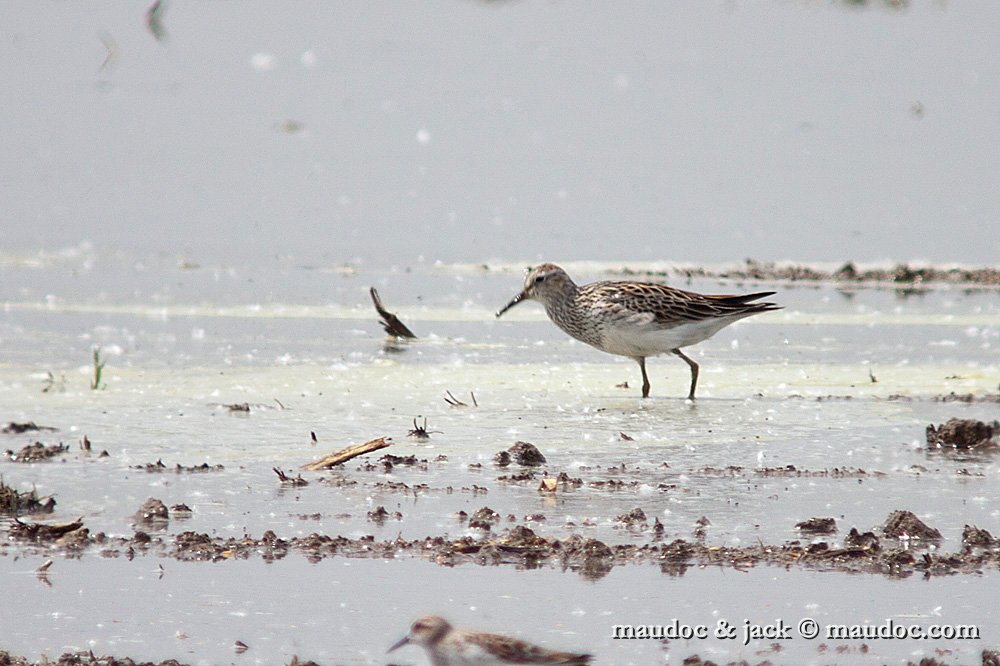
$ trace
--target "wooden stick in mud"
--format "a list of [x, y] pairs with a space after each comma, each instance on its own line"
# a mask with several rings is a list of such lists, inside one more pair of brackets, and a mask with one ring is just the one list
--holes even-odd
[[382, 304], [377, 291], [374, 287], [370, 287], [370, 294], [375, 308], [382, 320], [382, 325], [387, 334], [399, 338], [406, 338], [415, 339], [417, 336], [407, 327], [402, 323], [396, 315], [387, 311]]
[[11, 538], [41, 541], [58, 539], [83, 527], [82, 519], [78, 519], [70, 523], [56, 524], [26, 523], [15, 517], [14, 523], [9, 526], [8, 533]]
[[327, 469], [356, 457], [390, 446], [392, 443], [391, 438], [381, 437], [361, 444], [352, 445], [328, 455], [316, 461], [301, 466], [301, 469], [309, 471], [317, 471]]

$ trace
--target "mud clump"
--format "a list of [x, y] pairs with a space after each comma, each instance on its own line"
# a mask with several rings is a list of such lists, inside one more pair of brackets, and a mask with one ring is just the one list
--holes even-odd
[[587, 579], [596, 580], [606, 576], [612, 569], [615, 563], [615, 553], [609, 546], [599, 540], [573, 535], [560, 544], [561, 558], [565, 566], [577, 569]]
[[416, 455], [401, 456], [390, 454], [384, 454], [378, 461], [386, 472], [391, 471], [393, 467], [402, 465], [405, 466], [414, 466], [419, 464], [422, 468], [426, 469], [428, 462], [426, 459], [417, 459]]
[[849, 533], [844, 540], [845, 548], [876, 552], [880, 550], [881, 546], [879, 538], [872, 532], [859, 533], [857, 529], [852, 527]]
[[15, 453], [11, 450], [6, 450], [6, 455], [11, 462], [27, 463], [42, 462], [62, 454], [68, 452], [69, 447], [61, 443], [58, 444], [46, 445], [39, 441], [37, 441], [32, 444], [23, 447], [19, 452]]
[[475, 528], [489, 530], [495, 525], [499, 523], [501, 519], [500, 514], [488, 507], [482, 507], [471, 515], [468, 524], [470, 528]]
[[516, 526], [508, 530], [505, 540], [503, 538], [503, 546], [510, 548], [544, 548], [548, 546], [548, 540], [538, 536], [534, 531], [527, 527], [523, 526]]
[[928, 425], [926, 431], [927, 448], [944, 448], [965, 449], [998, 448], [997, 442], [992, 441], [994, 437], [1000, 436], [1000, 422], [985, 423], [981, 421], [965, 419], [951, 418], [944, 424], [938, 426]]
[[966, 548], [972, 548], [976, 547], [983, 548], [995, 548], [1000, 546], [1000, 541], [993, 537], [989, 531], [966, 524], [963, 529], [962, 542]]
[[498, 452], [494, 457], [494, 464], [502, 467], [506, 467], [513, 462], [522, 466], [540, 466], [547, 462], [545, 456], [532, 444], [527, 442], [519, 441], [505, 451]]
[[155, 528], [164, 528], [169, 520], [169, 511], [167, 507], [161, 500], [154, 498], [150, 498], [145, 501], [134, 515], [134, 523], [140, 525]]
[[30, 491], [20, 492], [0, 481], [0, 515], [16, 516], [24, 514], [47, 513], [52, 513], [57, 502], [50, 496], [46, 501], [42, 502], [34, 489]]
[[183, 561], [213, 561], [225, 559], [226, 545], [214, 539], [208, 534], [185, 531], [175, 537], [175, 549], [174, 554], [177, 559]]
[[917, 539], [925, 541], [936, 542], [942, 539], [941, 533], [936, 529], [928, 526], [910, 511], [898, 510], [889, 515], [882, 529], [882, 533], [884, 537], [895, 539]]
[[387, 520], [392, 519], [397, 521], [402, 520], [403, 516], [400, 511], [389, 512], [385, 507], [380, 505], [373, 511], [366, 512], [368, 521], [373, 522], [380, 526], [384, 525]]
[[646, 515], [640, 507], [636, 507], [627, 513], [617, 517], [616, 521], [623, 524], [627, 529], [644, 529], [648, 527], [648, 523]]
[[837, 529], [835, 518], [824, 518], [814, 517], [796, 524], [795, 528], [806, 534], [821, 535], [827, 535], [835, 533]]

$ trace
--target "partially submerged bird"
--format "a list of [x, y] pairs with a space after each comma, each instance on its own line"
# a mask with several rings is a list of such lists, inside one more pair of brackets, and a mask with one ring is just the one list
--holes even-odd
[[707, 295], [673, 288], [662, 284], [628, 281], [601, 281], [579, 286], [557, 265], [545, 263], [528, 270], [523, 290], [497, 313], [498, 318], [516, 304], [529, 299], [542, 303], [550, 319], [566, 333], [602, 351], [631, 358], [639, 364], [643, 378], [642, 397], [648, 398], [650, 387], [645, 364], [646, 357], [669, 352], [684, 360], [691, 369], [691, 381], [688, 399], [694, 400], [699, 371], [699, 365], [683, 353], [681, 348], [703, 341], [735, 321], [754, 314], [781, 309], [776, 303], [757, 301], [776, 292], [761, 292], [743, 295]]
[[591, 662], [592, 655], [552, 651], [511, 637], [472, 630], [454, 628], [450, 623], [438, 616], [423, 616], [414, 621], [407, 635], [388, 649], [388, 653], [408, 644], [420, 645], [426, 650], [432, 666], [505, 666], [516, 665], [585, 666]]

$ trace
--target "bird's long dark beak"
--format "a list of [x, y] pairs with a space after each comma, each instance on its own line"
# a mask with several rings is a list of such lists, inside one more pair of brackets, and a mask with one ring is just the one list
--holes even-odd
[[522, 301], [527, 297], [526, 293], [523, 291], [513, 298], [502, 308], [495, 314], [497, 318], [501, 317], [505, 312]]
[[390, 647], [387, 651], [388, 654], [399, 648], [409, 643], [409, 636], [405, 636]]

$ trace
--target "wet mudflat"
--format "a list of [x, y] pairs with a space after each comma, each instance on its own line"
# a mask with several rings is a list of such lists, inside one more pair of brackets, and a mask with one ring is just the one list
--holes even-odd
[[[197, 664], [427, 664], [414, 647], [384, 655], [416, 616], [427, 614], [568, 650], [593, 652], [599, 664], [701, 663], [992, 663], [998, 641], [996, 503], [1000, 323], [995, 242], [997, 150], [986, 138], [1000, 133], [997, 60], [981, 57], [1000, 20], [1000, 4], [891, 1], [597, 4], [505, 2], [345, 3], [8, 3], [0, 29], [7, 140], [0, 154], [4, 209], [0, 265], [0, 666], [12, 651], [36, 663], [114, 663], [97, 657]], [[710, 293], [772, 291], [784, 310], [748, 320], [687, 351], [702, 366], [697, 404], [685, 402], [689, 370], [675, 358], [649, 359], [652, 399], [640, 401], [638, 367], [568, 340], [531, 304], [493, 319], [521, 284], [525, 266], [554, 260], [580, 280], [639, 277]], [[979, 638], [803, 637], [799, 621], [866, 629], [895, 625], [975, 626]], [[333, 469], [302, 469], [332, 452], [370, 442], [392, 442]], [[386, 341], [371, 305], [375, 288], [382, 304], [417, 339]], [[691, 638], [688, 631], [725, 622], [737, 634]], [[649, 638], [614, 639], [613, 626], [631, 626]]]
[[[686, 368], [674, 359], [652, 358], [653, 398], [639, 399], [636, 366], [566, 340], [531, 307], [498, 324], [490, 312], [509, 295], [517, 270], [440, 267], [426, 273], [352, 276], [341, 287], [357, 306], [299, 302], [216, 313], [174, 300], [153, 317], [141, 302], [108, 308], [82, 300], [41, 309], [9, 306], [3, 332], [18, 359], [1, 367], [3, 476], [2, 580], [18, 602], [0, 608], [6, 650], [35, 659], [83, 649], [142, 660], [194, 663], [289, 663], [294, 656], [334, 664], [426, 663], [418, 649], [383, 655], [415, 616], [428, 613], [562, 648], [592, 651], [600, 663], [673, 663], [693, 655], [722, 663], [879, 663], [933, 657], [945, 663], [967, 663], [997, 645], [1000, 623], [981, 611], [996, 588], [1000, 528], [995, 499], [998, 307], [995, 290], [938, 285], [919, 294], [863, 285], [846, 294], [837, 286], [752, 283], [778, 289], [787, 310], [733, 327], [695, 349], [703, 370], [698, 402], [685, 402]], [[613, 625], [691, 625], [797, 623], [807, 617], [824, 624], [974, 624], [978, 639], [933, 640], [768, 638], [615, 640]], [[368, 297], [367, 284], [378, 284], [383, 300], [420, 337], [410, 342], [386, 342]], [[325, 471], [299, 469], [337, 449], [382, 437], [391, 445]], [[102, 387], [92, 390], [91, 343], [103, 341]], [[737, 291], [747, 284], [692, 277], [692, 289]], [[80, 317], [100, 320], [82, 340]], [[435, 297], [407, 297], [416, 282]]]

